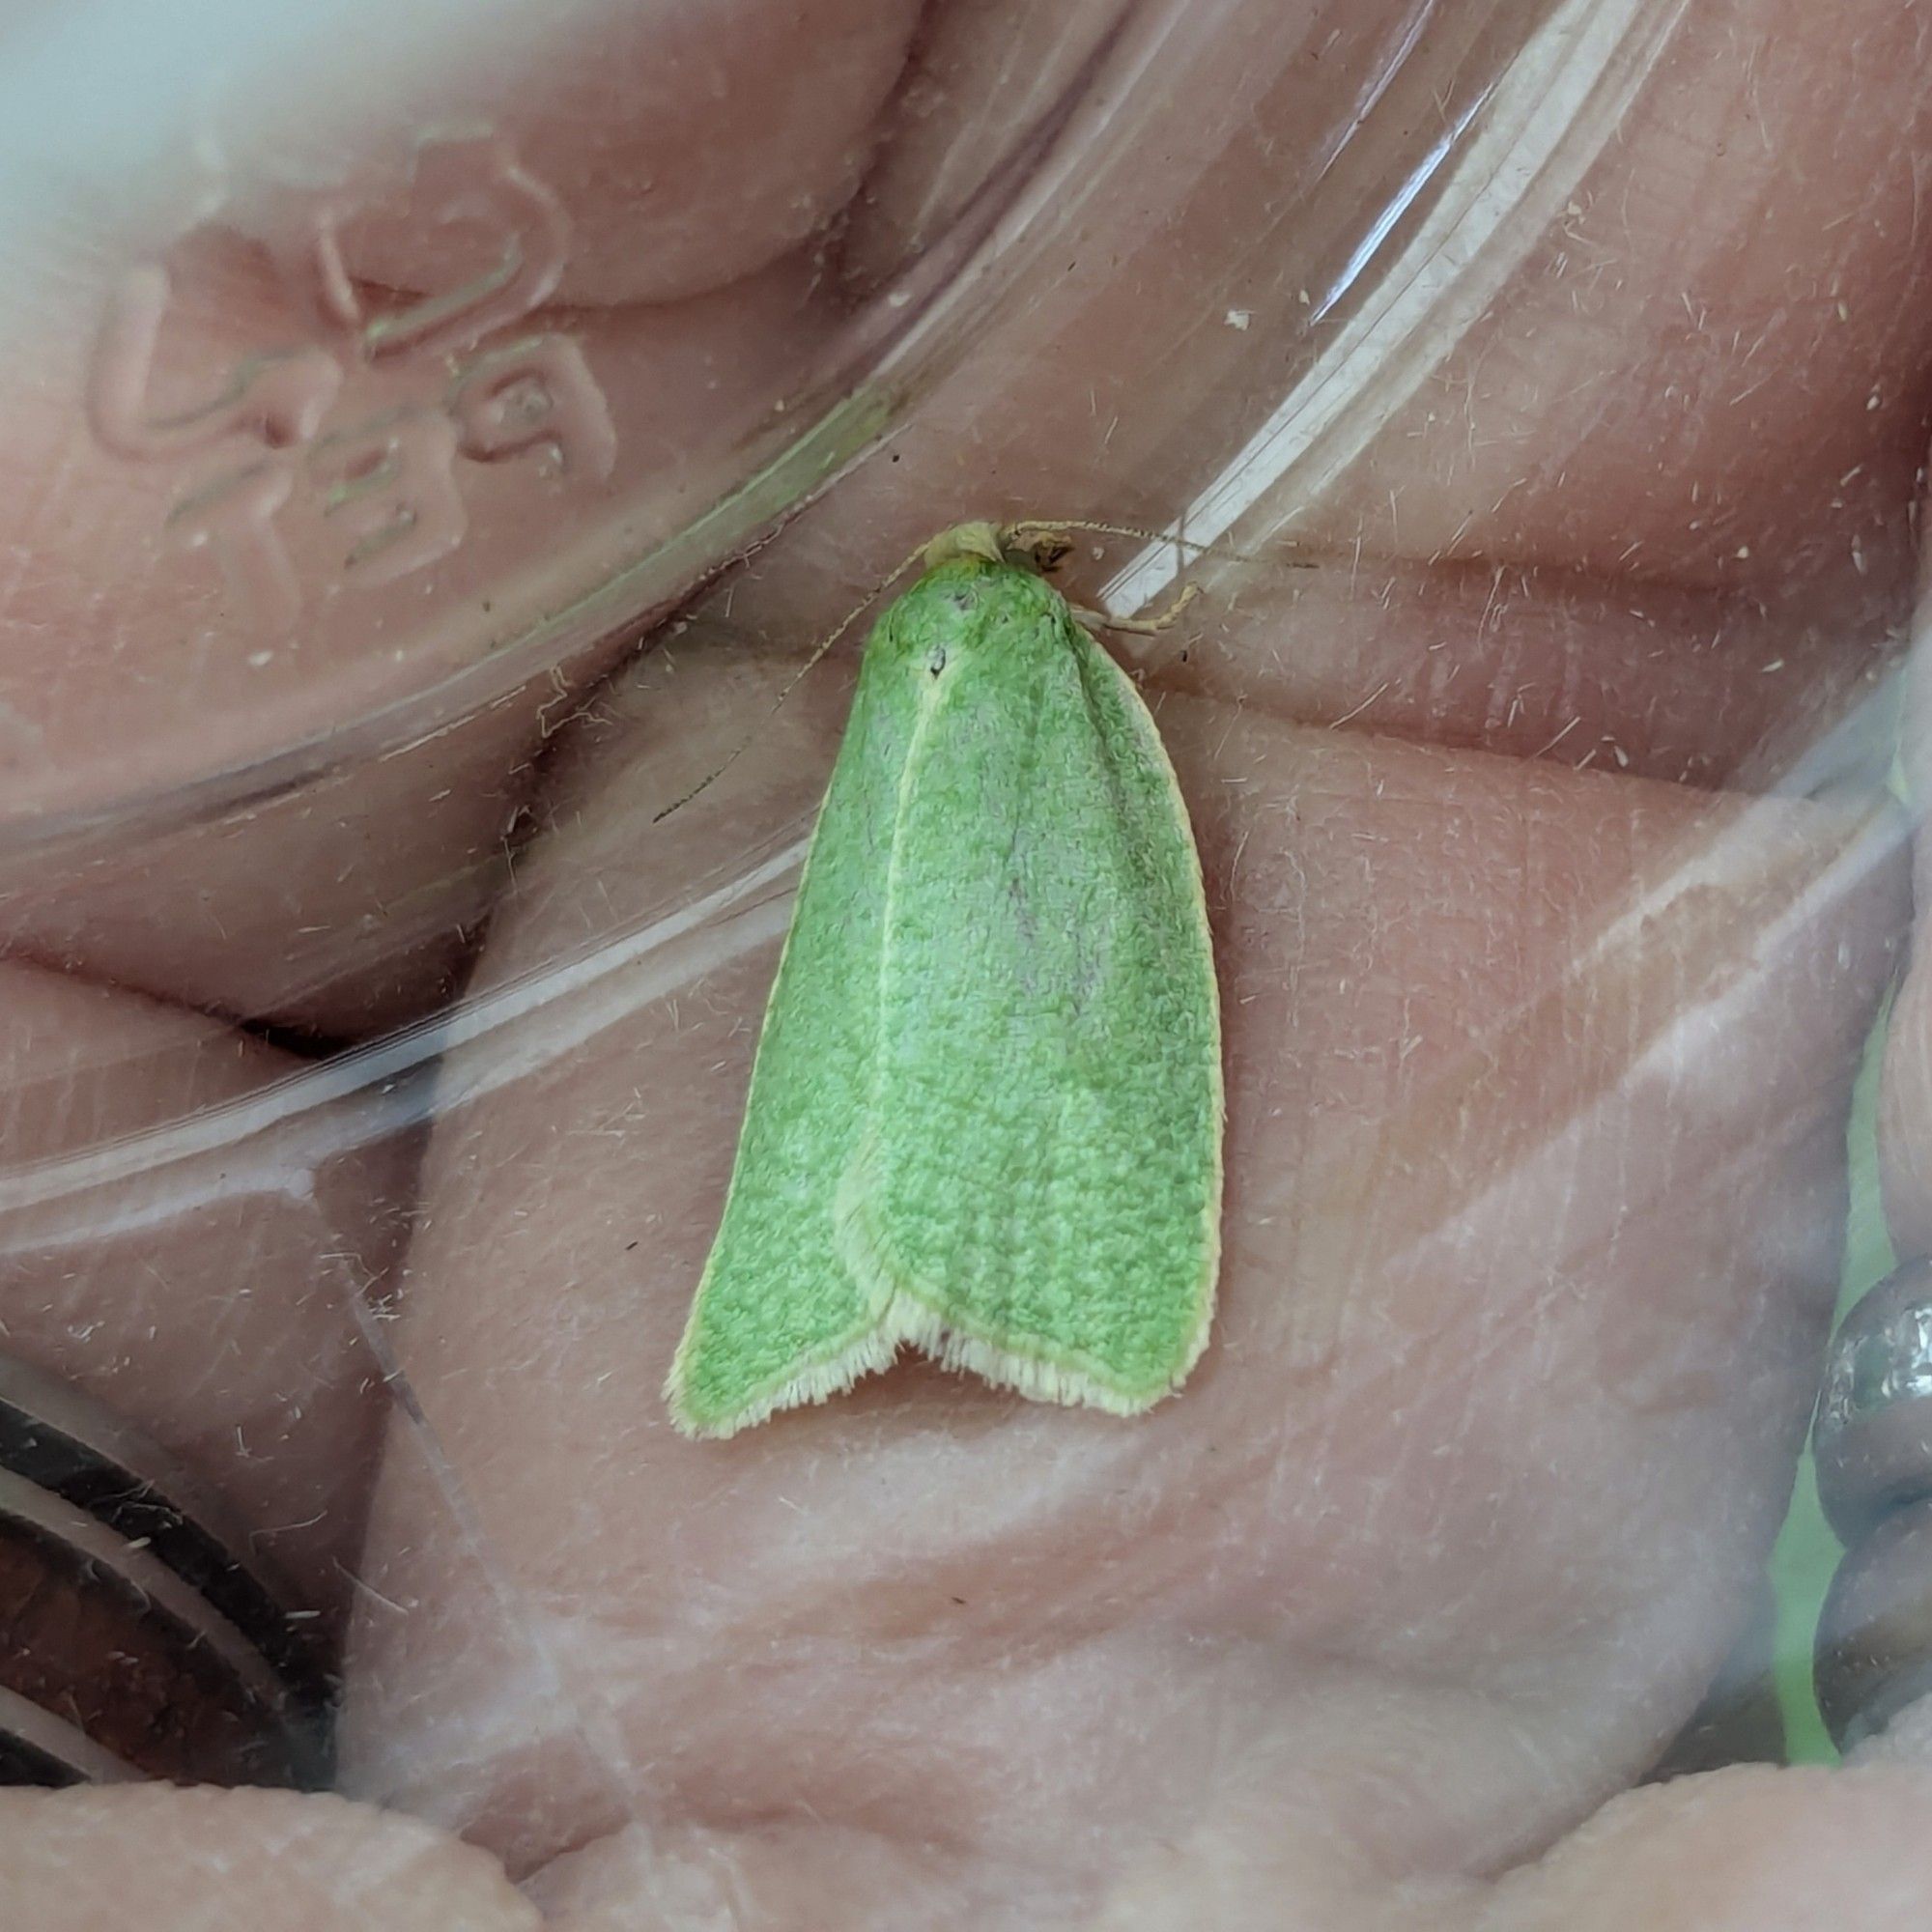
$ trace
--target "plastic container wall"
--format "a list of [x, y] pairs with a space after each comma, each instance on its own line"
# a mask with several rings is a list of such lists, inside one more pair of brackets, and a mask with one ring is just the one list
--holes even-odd
[[[1785, 7], [1655, 0], [335, 0], [152, 8], [27, 7], [0, 30], [6, 542], [0, 544], [1, 1342], [0, 1708], [29, 1774], [334, 1785], [499, 1861], [422, 1875], [579, 1932], [617, 1923], [1090, 1926], [1174, 1922], [1376, 1922], [1378, 1887], [1465, 1888], [1547, 1854], [1560, 1901], [1566, 1832], [1623, 1790], [1695, 1764], [1824, 1753], [1805, 1650], [1835, 1550], [1805, 1483], [1775, 1560], [1835, 1305], [1922, 1248], [1914, 982], [1898, 993], [1884, 1123], [1873, 1025], [1907, 958], [1910, 858], [1896, 753], [1925, 412], [1910, 25], [1865, 0], [1828, 48]], [[1136, 1421], [1029, 1403], [915, 1359], [722, 1444], [675, 1435], [659, 1395], [723, 1202], [762, 1010], [865, 631], [808, 660], [934, 531], [972, 517], [1065, 523], [1068, 597], [1123, 619], [1195, 593], [1171, 629], [1105, 638], [1151, 707], [1200, 845], [1225, 1021], [1227, 1190], [1216, 1327], [1186, 1388]], [[80, 1886], [95, 1814], [70, 1808], [0, 1884], [10, 1926]], [[221, 1844], [236, 1816], [142, 1794], [124, 1842]], [[1891, 1553], [1845, 1642], [1932, 1583]], [[1888, 1443], [1887, 1510], [1932, 1492], [1932, 1455]], [[380, 1862], [372, 1813], [329, 1813], [342, 1872]]]

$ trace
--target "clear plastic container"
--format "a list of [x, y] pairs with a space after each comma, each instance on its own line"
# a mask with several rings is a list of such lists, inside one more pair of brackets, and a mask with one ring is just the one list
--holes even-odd
[[[57, 1928], [141, 1851], [159, 1929], [275, 1893], [258, 1849], [301, 1815], [305, 1885], [411, 1866], [355, 1908], [481, 1925], [1084, 1926], [1385, 1923], [1399, 1895], [1446, 1923], [1517, 1864], [1526, 1916], [1650, 1871], [1694, 1766], [1832, 1755], [1809, 1692], [1809, 1633], [1837, 1556], [1805, 1473], [1776, 1553], [1834, 1305], [1925, 1249], [1915, 984], [1901, 990], [1882, 1124], [1877, 1019], [1907, 954], [1909, 865], [1896, 740], [1923, 429], [1911, 26], [1868, 0], [1834, 33], [1665, 0], [307, 0], [283, 7], [21, 6], [0, 28], [0, 237], [12, 481], [0, 494], [0, 1714], [21, 1780], [328, 1783], [361, 1804], [144, 1790], [0, 1798], [2, 1924]], [[1107, 639], [1153, 708], [1201, 846], [1225, 1013], [1230, 1162], [1217, 1327], [1189, 1385], [1135, 1422], [1027, 1403], [914, 1360], [721, 1445], [677, 1436], [658, 1393], [722, 1204], [761, 1010], [864, 633], [806, 661], [937, 529], [971, 517], [1087, 523], [1059, 575], [1073, 601], [1122, 617], [1198, 591], [1172, 630]], [[1932, 1595], [1897, 1529], [1833, 1628], [1853, 1650]], [[1886, 1445], [1893, 1515], [1932, 1482], [1906, 1431]], [[1751, 1787], [1726, 1783], [1722, 1829], [1771, 1845]], [[243, 1707], [297, 1740], [261, 1751]]]

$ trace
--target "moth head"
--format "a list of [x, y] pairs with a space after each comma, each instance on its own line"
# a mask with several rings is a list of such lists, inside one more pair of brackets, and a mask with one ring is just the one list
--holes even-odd
[[1042, 529], [1033, 525], [1003, 526], [983, 520], [957, 525], [932, 539], [921, 554], [925, 570], [963, 557], [1025, 568], [1043, 575], [1050, 573], [1074, 548], [1065, 533]]
[[1030, 532], [1022, 541], [1008, 537], [1008, 557], [1011, 560], [1032, 568], [1042, 576], [1050, 575], [1074, 548], [1070, 538], [1062, 531]]
[[992, 523], [980, 521], [960, 524], [935, 536], [924, 548], [923, 554], [923, 569], [929, 570], [961, 557], [973, 557], [996, 565], [1009, 560], [1001, 528]]

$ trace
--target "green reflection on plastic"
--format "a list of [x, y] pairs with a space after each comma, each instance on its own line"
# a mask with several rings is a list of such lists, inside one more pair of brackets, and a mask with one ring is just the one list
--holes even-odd
[[[1818, 1710], [1812, 1676], [1813, 1647], [1822, 1605], [1843, 1549], [1819, 1503], [1813, 1463], [1808, 1444], [1800, 1462], [1792, 1504], [1771, 1558], [1770, 1573], [1776, 1605], [1773, 1679], [1783, 1726], [1786, 1762], [1835, 1765], [1840, 1759]], [[1867, 1039], [1856, 1084], [1848, 1127], [1849, 1208], [1834, 1326], [1861, 1298], [1897, 1265], [1880, 1200], [1876, 1130], [1880, 1077], [1891, 998], [1888, 993]]]

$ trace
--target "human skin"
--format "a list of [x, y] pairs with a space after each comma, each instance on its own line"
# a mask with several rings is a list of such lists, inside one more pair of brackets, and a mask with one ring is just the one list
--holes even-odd
[[[366, 1548], [346, 1735], [350, 1790], [469, 1833], [524, 1886], [477, 1895], [474, 1864], [358, 1900], [362, 1925], [414, 1925], [444, 1883], [443, 1922], [585, 1932], [661, 1926], [1449, 1927], [1454, 1932], [1918, 1924], [1931, 1877], [1932, 1746], [1921, 1711], [1853, 1773], [1742, 1767], [1637, 1789], [1745, 1624], [1807, 1414], [1837, 1263], [1844, 1110], [1862, 1033], [1908, 937], [1910, 855], [1860, 755], [1796, 791], [1778, 781], [1907, 630], [1932, 311], [1911, 228], [1915, 157], [1926, 147], [1916, 13], [1867, 0], [1818, 10], [1713, 2], [1692, 10], [1565, 221], [1352, 462], [1299, 506], [1290, 531], [1315, 568], [1215, 574], [1178, 638], [1136, 647], [1201, 839], [1230, 1029], [1229, 1249], [1216, 1339], [1185, 1394], [1134, 1425], [1021, 1405], [913, 1364], [724, 1446], [675, 1438], [656, 1395], [717, 1210], [783, 906], [778, 886], [463, 1050], [427, 1152], [393, 1343], [425, 1422], [394, 1426]], [[1143, 225], [1130, 196], [1094, 212], [1079, 272], [1040, 285], [909, 427], [598, 700], [545, 768], [538, 817], [476, 970], [481, 996], [635, 935], [801, 833], [835, 746], [846, 686], [830, 659], [709, 790], [660, 827], [652, 816], [728, 753], [856, 589], [962, 510], [1163, 514], [1222, 391], [1259, 395], [1269, 321], [1204, 335], [1176, 295], [1265, 231], [1258, 289], [1296, 288], [1305, 223], [1269, 228], [1296, 129], [1289, 85], [1185, 221]], [[259, 1876], [299, 1833], [353, 1875], [389, 1857], [377, 1815], [326, 1803], [110, 1794], [0, 1801], [0, 1833], [43, 1849], [18, 1923], [51, 1932], [99, 1923], [74, 1874], [113, 1844], [191, 1878], [176, 1924], [251, 1923]], [[1890, 1208], [1909, 1243], [1932, 1138], [1922, 983], [1907, 980], [1884, 1121]], [[1210, 60], [1174, 99], [1177, 122], [1208, 123], [1231, 81]], [[1264, 11], [1231, 9], [1228, 61]]]
[[[442, 562], [376, 585], [355, 581], [319, 490], [297, 484], [273, 523], [303, 596], [292, 628], [251, 628], [213, 556], [169, 536], [184, 493], [264, 455], [242, 434], [176, 457], [130, 458], [79, 418], [107, 356], [103, 322], [121, 270], [143, 265], [208, 184], [168, 196], [166, 168], [143, 168], [97, 203], [78, 196], [51, 241], [30, 227], [0, 318], [15, 350], [0, 382], [0, 481], [16, 548], [0, 584], [0, 771], [29, 826], [65, 808], [158, 793], [162, 807], [49, 848], [10, 842], [0, 854], [0, 948], [212, 1011], [334, 1040], [359, 1039], [420, 1014], [451, 994], [503, 875], [537, 755], [558, 720], [636, 637], [644, 610], [454, 714], [431, 704], [382, 745], [296, 784], [262, 781], [250, 767], [468, 669], [585, 587], [548, 581], [545, 565], [611, 500], [649, 499], [628, 524], [632, 554], [690, 516], [716, 478], [697, 454], [763, 425], [836, 317], [804, 236], [833, 217], [871, 147], [878, 104], [897, 74], [917, 10], [910, 0], [700, 0], [667, 10], [611, 0], [484, 10], [325, 0], [260, 23], [268, 47], [199, 48], [204, 71], [183, 82], [170, 155], [227, 151], [232, 200], [161, 256], [172, 280], [141, 412], [161, 417], [218, 395], [254, 357], [298, 342], [352, 364], [329, 428], [435, 400], [453, 365], [359, 367], [319, 325], [303, 335], [298, 300], [260, 244], [287, 247], [272, 200], [254, 205], [255, 170], [269, 180], [379, 177], [378, 214], [340, 238], [347, 268], [410, 288], [395, 259], [398, 234], [432, 238], [411, 258], [416, 286], [439, 294], [477, 273], [477, 227], [394, 184], [417, 131], [469, 127], [489, 101], [497, 137], [543, 180], [567, 237], [565, 323], [602, 386], [616, 440], [611, 477], [543, 472], [539, 457], [457, 466], [464, 538]], [[189, 809], [185, 785], [233, 768], [239, 797]], [[276, 51], [276, 23], [309, 19], [315, 45]], [[427, 55], [421, 42], [439, 13], [453, 33]], [[131, 16], [121, 23], [138, 43], [157, 29]]]

